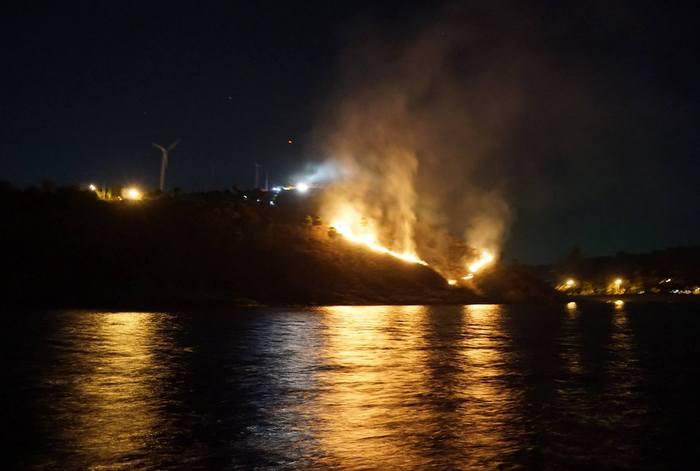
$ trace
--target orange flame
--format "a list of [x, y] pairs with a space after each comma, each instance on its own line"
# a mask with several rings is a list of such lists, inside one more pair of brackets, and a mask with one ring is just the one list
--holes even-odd
[[470, 274], [476, 273], [493, 262], [494, 258], [493, 254], [487, 250], [483, 250], [478, 258], [467, 266]]
[[374, 231], [368, 228], [364, 228], [359, 231], [356, 229], [354, 230], [348, 222], [343, 220], [337, 220], [330, 225], [335, 228], [338, 233], [351, 242], [362, 245], [373, 251], [386, 254], [406, 262], [419, 264], [427, 266], [428, 264], [412, 252], [398, 252], [388, 248], [380, 244]]

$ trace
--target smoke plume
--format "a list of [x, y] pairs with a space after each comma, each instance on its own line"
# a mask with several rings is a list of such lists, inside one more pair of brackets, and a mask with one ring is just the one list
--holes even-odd
[[547, 75], [543, 61], [511, 36], [498, 37], [484, 19], [449, 10], [445, 16], [411, 29], [411, 35], [357, 39], [344, 57], [337, 86], [318, 128], [318, 135], [324, 152], [343, 172], [343, 176], [327, 188], [323, 216], [331, 221], [337, 214], [377, 229], [383, 243], [398, 251], [413, 252], [446, 273], [452, 261], [450, 251], [456, 240], [462, 240], [472, 248], [498, 254], [512, 219], [504, 168], [508, 167], [508, 145], [525, 98], [521, 84], [540, 80]]

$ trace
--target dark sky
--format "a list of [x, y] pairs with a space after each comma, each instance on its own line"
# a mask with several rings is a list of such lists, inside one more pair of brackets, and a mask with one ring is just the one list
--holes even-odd
[[[4, 7], [0, 38], [3, 54], [0, 156], [0, 179], [22, 186], [46, 179], [68, 184], [89, 182], [157, 184], [160, 157], [150, 143], [183, 140], [172, 156], [167, 186], [195, 190], [251, 185], [254, 161], [267, 164], [273, 181], [281, 183], [307, 161], [321, 160], [310, 138], [338, 81], [340, 57], [366, 34], [401, 41], [435, 16], [442, 6], [419, 6], [404, 2], [185, 2], [55, 2], [46, 8], [28, 1]], [[516, 165], [503, 165], [514, 216], [505, 255], [529, 262], [554, 260], [576, 245], [588, 254], [650, 250], [675, 245], [697, 244], [700, 240], [698, 173], [699, 51], [696, 27], [699, 10], [653, 2], [546, 2], [462, 2], [466, 15], [487, 16], [485, 38], [506, 36], [526, 42], [557, 71], [559, 82], [576, 84], [550, 95], [546, 87], [532, 85], [531, 94], [539, 104], [524, 111], [519, 125], [504, 137]], [[577, 109], [559, 106], [563, 90], [576, 90], [581, 83], [586, 106], [579, 120]]]

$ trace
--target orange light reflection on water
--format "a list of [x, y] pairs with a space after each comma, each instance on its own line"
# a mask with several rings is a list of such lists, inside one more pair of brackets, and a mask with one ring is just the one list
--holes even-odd
[[65, 438], [89, 460], [90, 466], [115, 465], [115, 459], [125, 460], [120, 466], [126, 467], [139, 465], [128, 461], [130, 456], [148, 446], [148, 441], [158, 432], [160, 420], [158, 405], [162, 399], [158, 394], [157, 387], [163, 379], [166, 370], [155, 360], [152, 345], [158, 316], [151, 313], [130, 312], [126, 313], [88, 313], [76, 317], [79, 322], [70, 327], [76, 331], [80, 341], [65, 360], [77, 374], [72, 377], [57, 377], [54, 381], [69, 381], [72, 392], [65, 400], [75, 402], [69, 409], [77, 412], [64, 427]]
[[[325, 346], [321, 355], [329, 364], [317, 377], [322, 393], [312, 411], [319, 423], [315, 436], [327, 457], [324, 465], [352, 468], [420, 468], [443, 465], [459, 460], [465, 466], [501, 463], [504, 443], [518, 436], [505, 432], [514, 428], [508, 421], [514, 414], [514, 396], [503, 380], [503, 354], [505, 338], [501, 330], [501, 307], [494, 305], [449, 308], [436, 314], [424, 306], [338, 307], [321, 308], [325, 325]], [[434, 440], [437, 448], [449, 444], [449, 451], [440, 456], [425, 456], [415, 451], [425, 447], [425, 440]]]
[[316, 438], [325, 452], [331, 456], [329, 465], [344, 466], [369, 466], [390, 460], [394, 465], [407, 466], [416, 461], [415, 450], [409, 444], [395, 440], [394, 427], [407, 422], [415, 423], [420, 420], [421, 410], [410, 405], [406, 400], [421, 382], [421, 372], [413, 366], [422, 358], [420, 336], [416, 334], [423, 307], [343, 307], [323, 308], [326, 336], [325, 348], [322, 354], [329, 368], [318, 376], [323, 393], [314, 408], [318, 426]]
[[517, 396], [502, 378], [506, 375], [504, 352], [508, 350], [509, 339], [503, 331], [502, 323], [503, 307], [499, 305], [469, 305], [463, 307], [464, 319], [461, 351], [464, 365], [460, 382], [463, 386], [462, 395], [463, 402], [462, 413], [462, 425], [467, 434], [464, 438], [464, 448], [480, 450], [471, 456], [474, 461], [469, 465], [477, 467], [486, 466], [492, 467], [503, 460], [502, 450], [514, 446], [519, 431], [514, 430], [514, 421], [518, 413]]

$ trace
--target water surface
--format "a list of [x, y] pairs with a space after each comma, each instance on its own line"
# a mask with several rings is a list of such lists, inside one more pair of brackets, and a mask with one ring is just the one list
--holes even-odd
[[629, 303], [621, 308], [603, 304], [580, 308], [488, 305], [454, 306], [329, 307], [309, 309], [244, 309], [216, 312], [112, 312], [60, 311], [11, 314], [4, 335], [9, 382], [3, 395], [8, 417], [10, 460], [21, 467], [95, 469], [221, 468], [226, 469], [506, 469], [523, 467], [541, 469], [653, 469], [683, 465], [693, 462], [699, 390], [693, 382], [698, 373], [700, 321], [698, 305]]

